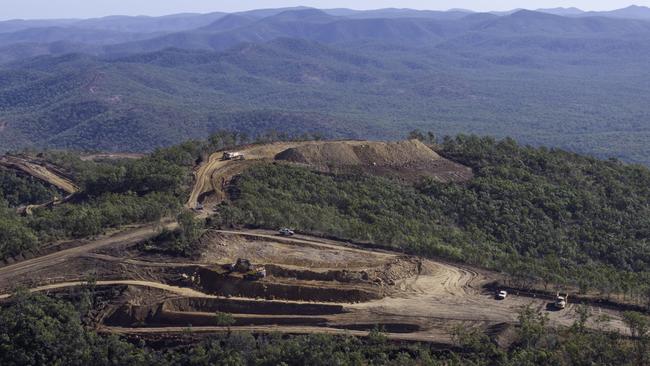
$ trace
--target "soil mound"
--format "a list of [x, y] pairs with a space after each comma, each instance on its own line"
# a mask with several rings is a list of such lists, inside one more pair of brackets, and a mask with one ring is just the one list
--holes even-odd
[[466, 181], [472, 177], [471, 169], [443, 158], [430, 148], [418, 140], [408, 140], [395, 142], [344, 141], [307, 144], [287, 149], [276, 155], [275, 160], [306, 165], [327, 172], [343, 172], [358, 169], [372, 174], [391, 177], [407, 181], [417, 180], [424, 175], [442, 181]]
[[352, 166], [362, 165], [383, 166], [400, 166], [410, 163], [441, 159], [439, 155], [418, 140], [409, 140], [397, 142], [325, 142], [321, 144], [305, 145], [287, 149], [276, 156], [276, 160], [283, 160], [296, 163], [306, 164], [319, 167]]

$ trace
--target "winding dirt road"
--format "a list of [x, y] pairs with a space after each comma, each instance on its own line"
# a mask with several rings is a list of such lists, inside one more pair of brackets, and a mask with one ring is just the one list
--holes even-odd
[[[107, 247], [121, 246], [125, 247], [136, 244], [152, 237], [158, 233], [160, 228], [160, 224], [151, 224], [145, 226], [120, 232], [116, 234], [98, 239], [76, 247], [59, 251], [47, 255], [26, 260], [0, 268], [0, 287], [7, 285], [11, 278], [33, 272], [41, 269], [58, 265], [72, 258], [77, 257]], [[164, 225], [168, 228], [174, 228], [177, 226], [176, 222]]]
[[[266, 144], [245, 146], [238, 150], [245, 156], [245, 160], [222, 160], [223, 151], [217, 152], [213, 154], [209, 157], [207, 162], [202, 163], [195, 172], [195, 183], [189, 198], [186, 204], [187, 208], [192, 209], [196, 208], [201, 196], [207, 193], [212, 192], [216, 193], [218, 201], [223, 200], [225, 197], [221, 189], [221, 185], [222, 181], [228, 181], [234, 176], [241, 173], [245, 168], [256, 162], [263, 161], [272, 161], [276, 155], [287, 149], [303, 145], [323, 143], [318, 141], [304, 141], [302, 142], [278, 142]], [[363, 142], [355, 141], [342, 141], [347, 143], [360, 144]]]
[[[328, 302], [328, 304], [342, 306], [345, 313], [327, 316], [327, 325], [319, 326], [287, 324], [283, 325], [233, 326], [231, 330], [243, 330], [255, 332], [280, 332], [300, 334], [311, 333], [346, 334], [364, 336], [369, 333], [364, 330], [345, 330], [344, 327], [353, 324], [368, 326], [372, 324], [417, 324], [418, 330], [407, 333], [388, 333], [390, 339], [449, 343], [451, 327], [457, 324], [486, 327], [504, 323], [513, 324], [517, 323], [518, 310], [525, 305], [546, 312], [547, 300], [511, 295], [504, 301], [495, 300], [493, 294], [482, 292], [481, 284], [489, 279], [483, 274], [470, 268], [423, 259], [420, 273], [414, 277], [405, 278], [394, 285], [394, 289], [385, 298], [359, 303], [348, 303]], [[153, 263], [130, 259], [121, 259], [91, 252], [108, 247], [127, 247], [155, 234], [156, 228], [151, 225], [127, 231], [74, 248], [0, 268], [0, 285], [5, 284], [15, 276], [47, 267], [58, 265], [71, 258], [84, 256], [107, 261], [123, 260], [133, 265], [171, 267], [188, 263]], [[223, 234], [251, 237], [288, 244], [303, 245], [327, 250], [352, 251], [381, 256], [396, 256], [402, 254], [381, 250], [368, 250], [332, 240], [303, 236], [288, 238], [280, 237], [269, 232], [256, 230], [244, 231], [221, 230]], [[224, 298], [205, 293], [196, 289], [174, 286], [152, 280], [121, 279], [117, 280], [98, 280], [97, 285], [125, 285], [158, 289], [183, 298]], [[123, 334], [177, 333], [187, 331], [187, 326], [166, 326], [161, 327], [129, 328], [104, 327], [104, 331]], [[578, 317], [576, 305], [570, 304], [565, 311], [547, 311], [551, 326], [570, 326]], [[619, 312], [591, 306], [590, 310], [593, 315], [606, 315], [610, 318], [605, 328], [627, 334]], [[82, 280], [33, 287], [30, 291], [37, 292], [85, 285]], [[192, 332], [221, 332], [228, 328], [207, 326], [209, 327], [192, 327]], [[260, 303], [277, 302], [301, 303], [300, 301], [260, 300]], [[603, 326], [591, 321], [588, 326], [597, 328]], [[0, 299], [7, 299], [10, 294], [3, 294]], [[185, 314], [202, 314], [189, 312]]]
[[141, 159], [146, 156], [145, 154], [133, 153], [99, 153], [97, 154], [86, 155], [79, 158], [83, 161], [87, 161], [108, 160], [114, 160], [127, 159], [136, 160]]
[[0, 165], [7, 167], [7, 168], [19, 170], [40, 180], [56, 187], [67, 194], [72, 194], [78, 191], [79, 189], [76, 184], [69, 179], [54, 171], [42, 165], [37, 164], [26, 159], [13, 156], [2, 156], [0, 159]]
[[[125, 285], [147, 287], [163, 290], [178, 295], [188, 297], [211, 298], [217, 298], [214, 296], [210, 295], [184, 287], [173, 286], [155, 282], [131, 280], [117, 280], [113, 281], [97, 281], [94, 283], [98, 286], [114, 286]], [[87, 282], [79, 281], [74, 281], [72, 282], [67, 282], [41, 286], [29, 289], [30, 292], [42, 292], [59, 289], [83, 286], [87, 284]], [[5, 294], [0, 295], [0, 299], [8, 299], [12, 294]]]

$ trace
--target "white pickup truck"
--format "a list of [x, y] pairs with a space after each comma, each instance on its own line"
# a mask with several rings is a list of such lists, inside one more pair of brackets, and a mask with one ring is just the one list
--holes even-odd
[[288, 228], [283, 228], [278, 231], [280, 235], [285, 236], [292, 236], [296, 233], [294, 231]]

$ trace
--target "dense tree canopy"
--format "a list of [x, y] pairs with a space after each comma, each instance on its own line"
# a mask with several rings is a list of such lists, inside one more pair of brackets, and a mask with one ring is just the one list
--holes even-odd
[[236, 180], [236, 189], [242, 193], [232, 206], [222, 206], [221, 224], [242, 223], [268, 227], [293, 226], [300, 230], [383, 244], [419, 255], [440, 256], [502, 270], [510, 274], [559, 284], [566, 283], [600, 289], [604, 292], [616, 291], [641, 293], [645, 291], [650, 265], [650, 172], [647, 168], [584, 157], [562, 151], [520, 146], [510, 139], [499, 141], [471, 136], [445, 139], [439, 153], [473, 168], [476, 177], [465, 184], [445, 183], [429, 180], [410, 186], [381, 178], [355, 174], [331, 175], [285, 165], [257, 166]]
[[19, 175], [15, 172], [0, 167], [0, 196], [6, 201], [8, 205], [14, 207], [22, 205], [41, 203], [46, 202], [54, 196], [58, 194], [56, 190], [38, 181], [32, 177], [24, 177]]

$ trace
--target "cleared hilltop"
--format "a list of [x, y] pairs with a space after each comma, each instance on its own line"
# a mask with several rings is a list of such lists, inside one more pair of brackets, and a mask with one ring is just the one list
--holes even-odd
[[319, 144], [309, 144], [287, 149], [275, 156], [276, 160], [302, 164], [324, 171], [335, 172], [341, 172], [357, 169], [373, 174], [395, 177], [399, 179], [416, 180], [426, 176], [443, 181], [465, 181], [472, 177], [471, 169], [442, 158], [438, 154], [418, 140], [409, 140], [397, 142], [360, 142], [354, 143], [330, 142]]

